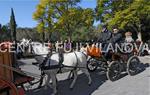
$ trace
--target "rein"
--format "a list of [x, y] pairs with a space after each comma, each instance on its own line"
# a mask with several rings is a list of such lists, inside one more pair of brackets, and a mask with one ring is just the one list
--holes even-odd
[[[77, 69], [78, 68], [86, 68], [84, 67], [79, 67], [78, 64], [79, 64], [78, 61], [79, 62], [77, 54], [74, 52], [74, 53], [76, 57], [77, 63], [76, 66], [72, 66], [62, 65], [64, 64], [60, 65], [61, 64], [57, 65], [50, 65], [50, 62], [49, 65], [50, 66], [44, 67], [46, 63], [51, 55], [52, 54], [47, 54], [47, 55], [44, 60], [40, 66], [40, 68], [42, 71], [45, 70], [50, 70], [54, 69], [64, 68], [64, 67]], [[88, 57], [84, 52], [80, 52], [87, 58]], [[60, 70], [61, 70], [62, 69], [60, 69]]]
[[83, 52], [81, 52], [86, 58], [87, 60], [88, 56]]
[[75, 67], [73, 68], [76, 70], [79, 63], [78, 62], [78, 58], [76, 53], [74, 51], [74, 53], [76, 57], [77, 63]]

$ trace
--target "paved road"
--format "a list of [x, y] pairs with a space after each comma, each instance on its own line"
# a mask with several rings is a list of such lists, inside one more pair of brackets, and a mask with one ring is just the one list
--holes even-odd
[[[58, 95], [150, 95], [150, 67], [145, 67], [145, 65], [143, 65], [144, 70], [140, 73], [134, 76], [131, 76], [124, 74], [122, 78], [114, 82], [107, 80], [106, 76], [104, 73], [96, 72], [91, 73], [91, 75], [93, 82], [91, 86], [88, 86], [87, 83], [88, 81], [85, 75], [83, 75], [80, 71], [79, 74], [78, 79], [73, 90], [71, 90], [70, 91], [69, 86], [72, 80], [66, 80], [68, 75], [68, 73], [62, 74], [58, 74], [57, 77], [59, 79], [58, 86]], [[40, 72], [36, 66], [31, 65], [32, 62], [36, 60], [30, 59], [26, 60], [22, 60], [20, 61], [26, 64], [22, 64], [21, 67], [24, 70], [29, 71], [34, 73], [39, 74]], [[52, 91], [52, 89], [50, 88], [45, 89], [44, 86], [43, 88], [36, 90], [32, 90], [32, 89], [27, 92], [27, 95], [51, 95]], [[142, 57], [140, 58], [143, 63], [150, 63], [150, 56], [145, 56], [147, 57]]]

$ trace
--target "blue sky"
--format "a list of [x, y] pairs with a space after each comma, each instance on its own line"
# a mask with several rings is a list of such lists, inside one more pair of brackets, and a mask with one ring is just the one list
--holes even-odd
[[[39, 2], [39, 0], [0, 0], [0, 24], [2, 24], [3, 25], [8, 23], [10, 19], [11, 9], [12, 8], [14, 9], [16, 20], [18, 27], [35, 27], [37, 23], [37, 22], [32, 19], [32, 15], [35, 10], [36, 10], [36, 6]], [[83, 7], [84, 8], [95, 8], [96, 6], [96, 0], [82, 0], [82, 1], [79, 5]]]

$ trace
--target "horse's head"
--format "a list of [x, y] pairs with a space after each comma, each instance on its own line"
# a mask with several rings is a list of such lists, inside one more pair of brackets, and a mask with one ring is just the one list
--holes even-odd
[[49, 47], [46, 46], [39, 42], [33, 42], [32, 44], [32, 48], [35, 55], [40, 55], [44, 57], [49, 53]]

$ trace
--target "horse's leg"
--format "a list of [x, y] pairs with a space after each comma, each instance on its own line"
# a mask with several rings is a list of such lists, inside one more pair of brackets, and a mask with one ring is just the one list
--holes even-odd
[[57, 92], [57, 86], [56, 83], [57, 85], [56, 80], [57, 80], [56, 77], [56, 73], [54, 72], [50, 72], [50, 76], [52, 80], [52, 84], [53, 94], [51, 95], [55, 95]]
[[48, 85], [49, 87], [49, 82], [51, 77], [49, 73], [48, 75], [46, 72], [47, 78], [47, 79], [45, 83], [45, 87], [47, 90]]
[[44, 76], [41, 76], [40, 81], [38, 88], [41, 88], [43, 83]]
[[89, 85], [91, 85], [92, 81], [90, 74], [87, 69], [83, 68], [81, 68], [82, 72], [87, 76], [89, 81], [88, 84]]
[[77, 70], [73, 70], [74, 79], [73, 80], [70, 86], [70, 90], [71, 88], [72, 90], [77, 79]]
[[67, 79], [70, 80], [68, 79], [73, 79], [74, 75], [73, 74], [73, 70], [71, 70], [69, 74]]

